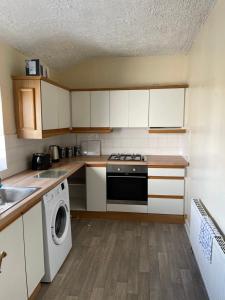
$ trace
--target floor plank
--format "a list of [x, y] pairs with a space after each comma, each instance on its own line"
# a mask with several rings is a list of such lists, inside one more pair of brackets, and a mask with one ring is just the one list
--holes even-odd
[[117, 221], [107, 220], [72, 220], [72, 226], [73, 248], [54, 280], [51, 284], [43, 284], [38, 296], [38, 300], [55, 300], [59, 299], [74, 300], [113, 300], [117, 299], [136, 300], [172, 300], [176, 299], [183, 300], [208, 300], [204, 286], [196, 263], [183, 225]]

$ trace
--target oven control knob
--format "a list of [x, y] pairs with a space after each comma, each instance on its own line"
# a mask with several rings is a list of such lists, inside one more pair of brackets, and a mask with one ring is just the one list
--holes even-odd
[[121, 171], [120, 167], [119, 169], [118, 167], [117, 171]]
[[134, 172], [137, 170], [134, 168], [131, 170]]

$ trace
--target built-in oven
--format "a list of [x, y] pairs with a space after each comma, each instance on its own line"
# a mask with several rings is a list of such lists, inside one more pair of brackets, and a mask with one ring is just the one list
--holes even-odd
[[107, 164], [107, 203], [114, 204], [141, 204], [146, 205], [148, 200], [148, 171], [146, 165], [129, 165], [111, 164]]

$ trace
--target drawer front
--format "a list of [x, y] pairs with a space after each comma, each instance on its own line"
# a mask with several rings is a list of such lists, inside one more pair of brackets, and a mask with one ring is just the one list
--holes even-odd
[[148, 182], [148, 195], [172, 195], [183, 196], [184, 194], [184, 180], [166, 179], [149, 179]]
[[148, 213], [163, 214], [168, 214], [183, 215], [184, 213], [184, 200], [182, 199], [178, 199], [160, 198], [149, 198], [148, 201]]
[[185, 169], [173, 168], [148, 168], [148, 176], [175, 176], [184, 177], [185, 175]]
[[123, 204], [107, 204], [107, 211], [122, 212], [126, 212], [143, 213], [147, 213], [148, 211], [148, 206], [146, 205], [141, 205]]

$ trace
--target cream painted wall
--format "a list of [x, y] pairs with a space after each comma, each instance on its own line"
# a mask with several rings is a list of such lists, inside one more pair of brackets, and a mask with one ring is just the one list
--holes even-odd
[[[12, 82], [11, 75], [24, 75], [25, 69], [25, 61], [26, 57], [13, 48], [5, 44], [0, 42], [0, 85], [3, 107], [4, 128], [5, 134], [12, 134], [16, 133], [14, 113], [13, 95]], [[50, 70], [50, 74], [52, 79], [56, 79], [56, 73], [54, 70]]]
[[[47, 149], [49, 144], [60, 143], [64, 141], [64, 137], [59, 137], [48, 139], [44, 141], [23, 140], [17, 138], [16, 134], [14, 110], [12, 82], [11, 75], [24, 75], [25, 57], [17, 51], [11, 47], [0, 42], [0, 84], [3, 112], [4, 126], [6, 150], [7, 166], [7, 170], [0, 172], [0, 177], [4, 178], [12, 175], [30, 167], [30, 164], [32, 153], [38, 151], [40, 152]], [[54, 70], [50, 70], [50, 74], [52, 79], [56, 79], [56, 74]], [[0, 143], [0, 152], [4, 147], [3, 142], [1, 138]]]
[[[225, 53], [225, 37], [224, 33], [225, 23], [225, 1], [219, 0], [210, 15], [206, 23], [199, 34], [193, 47], [190, 54], [189, 77], [189, 85], [190, 83], [189, 96], [188, 124], [191, 131], [190, 136], [190, 161], [188, 189], [188, 197], [189, 201], [193, 197], [201, 198], [207, 208], [225, 234], [225, 133], [225, 61], [224, 57]], [[191, 207], [189, 202], [188, 208]]]
[[141, 86], [150, 84], [167, 83], [181, 83], [187, 81], [187, 69], [188, 57], [184, 55], [176, 55], [172, 56], [162, 56], [140, 57], [130, 57], [108, 58], [95, 58], [87, 60], [76, 65], [70, 69], [66, 69], [58, 74], [58, 78], [62, 84], [64, 84], [72, 88], [87, 88], [110, 87], [122, 87]]

